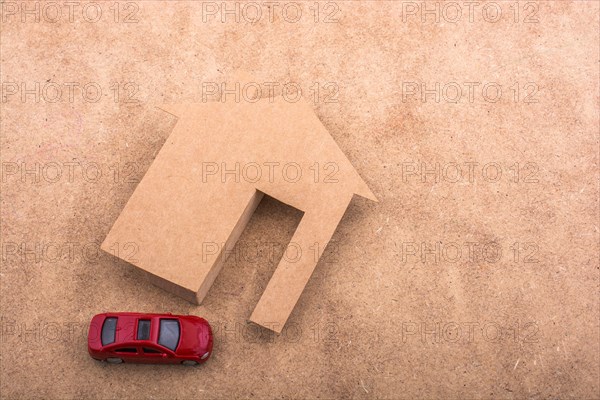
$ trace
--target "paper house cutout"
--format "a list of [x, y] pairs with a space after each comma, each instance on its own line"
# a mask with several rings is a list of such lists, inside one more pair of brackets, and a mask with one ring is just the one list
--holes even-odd
[[[317, 117], [310, 105], [303, 100], [291, 104], [279, 96], [254, 102], [224, 103], [220, 102], [167, 105], [159, 107], [179, 118], [175, 127], [102, 244], [102, 249], [126, 260], [147, 273], [154, 284], [191, 302], [200, 304], [264, 194], [305, 212], [292, 238], [293, 245], [302, 250], [302, 257], [282, 258], [249, 320], [276, 332], [281, 331], [349, 204], [354, 194], [378, 201]], [[116, 252], [116, 244], [134, 243], [138, 250], [133, 261]]]

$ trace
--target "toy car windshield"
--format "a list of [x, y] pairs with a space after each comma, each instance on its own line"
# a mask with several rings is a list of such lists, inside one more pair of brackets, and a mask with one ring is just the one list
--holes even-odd
[[170, 319], [160, 319], [160, 327], [158, 341], [159, 344], [171, 350], [175, 351], [175, 350], [179, 341], [180, 333], [179, 321]]

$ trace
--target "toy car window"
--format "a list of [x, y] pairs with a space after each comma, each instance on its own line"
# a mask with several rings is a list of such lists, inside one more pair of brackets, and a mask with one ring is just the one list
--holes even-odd
[[150, 337], [150, 320], [139, 320], [138, 322], [137, 337], [136, 335], [137, 340], [148, 340]]
[[101, 342], [103, 346], [109, 344], [114, 343], [115, 339], [116, 331], [117, 318], [113, 317], [108, 317], [110, 318], [106, 318], [103, 324], [101, 335]]
[[160, 319], [160, 325], [158, 341], [159, 344], [171, 350], [175, 351], [176, 348], [179, 341], [180, 331], [179, 323], [177, 320], [169, 319]]
[[143, 349], [144, 353], [159, 354], [163, 353], [162, 352], [158, 350], [150, 348], [143, 347]]
[[118, 348], [120, 349], [116, 349], [115, 352], [131, 353], [135, 353], [137, 352], [135, 348]]

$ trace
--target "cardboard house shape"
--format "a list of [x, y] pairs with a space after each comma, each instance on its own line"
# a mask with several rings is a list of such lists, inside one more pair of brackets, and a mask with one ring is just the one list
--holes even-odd
[[[179, 118], [175, 127], [100, 247], [105, 251], [124, 259], [147, 273], [152, 283], [195, 304], [201, 303], [264, 194], [298, 209], [304, 213], [291, 241], [302, 252], [300, 257], [282, 258], [253, 312], [250, 321], [280, 333], [348, 206], [354, 194], [378, 201], [304, 99], [291, 104], [280, 96], [251, 102], [224, 103], [220, 102], [167, 105], [159, 107]], [[138, 252], [130, 259], [117, 250], [127, 243], [134, 244]]]

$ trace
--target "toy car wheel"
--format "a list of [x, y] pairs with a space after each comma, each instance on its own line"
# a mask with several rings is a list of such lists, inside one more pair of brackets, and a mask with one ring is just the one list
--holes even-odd
[[116, 364], [121, 363], [124, 361], [120, 358], [108, 358], [105, 360], [109, 363]]
[[186, 360], [182, 362], [183, 365], [190, 366], [194, 366], [198, 365], [198, 362], [190, 360]]

